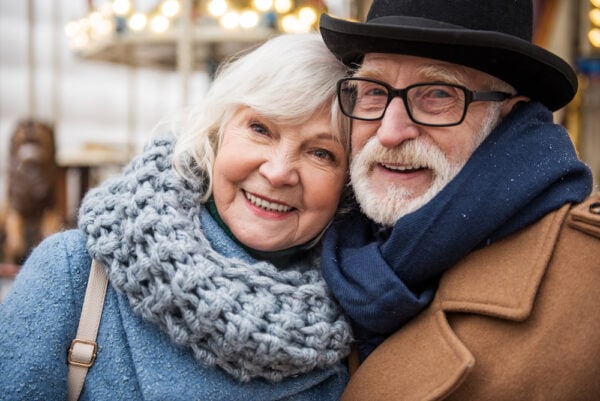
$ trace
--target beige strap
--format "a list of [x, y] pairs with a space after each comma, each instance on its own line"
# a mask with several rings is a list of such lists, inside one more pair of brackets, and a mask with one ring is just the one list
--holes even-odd
[[68, 401], [77, 401], [82, 390], [86, 375], [89, 367], [93, 364], [96, 357], [97, 347], [96, 338], [103, 307], [108, 280], [105, 271], [99, 262], [93, 260], [84, 300], [83, 306], [76, 337], [72, 342], [69, 351], [67, 360], [69, 369], [68, 372]]

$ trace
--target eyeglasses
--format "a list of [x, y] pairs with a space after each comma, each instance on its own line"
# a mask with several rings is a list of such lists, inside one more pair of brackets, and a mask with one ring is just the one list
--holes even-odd
[[459, 125], [464, 120], [469, 104], [478, 101], [502, 101], [513, 97], [513, 95], [505, 92], [494, 91], [484, 92], [472, 91], [463, 86], [445, 83], [417, 83], [402, 89], [396, 89], [385, 83], [376, 80], [364, 78], [346, 78], [338, 81], [337, 90], [340, 106], [343, 114], [354, 119], [369, 121], [381, 120], [394, 97], [402, 98], [404, 105], [411, 120], [420, 125], [441, 127]]

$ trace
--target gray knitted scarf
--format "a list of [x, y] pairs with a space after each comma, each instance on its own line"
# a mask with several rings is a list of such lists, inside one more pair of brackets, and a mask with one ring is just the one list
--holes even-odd
[[172, 169], [171, 160], [174, 138], [157, 138], [116, 177], [110, 179], [87, 194], [80, 209], [79, 228], [87, 235], [87, 247], [90, 255], [105, 264], [111, 285], [118, 291], [126, 295], [133, 310], [144, 319], [158, 325], [175, 343], [190, 347], [196, 359], [207, 366], [218, 366], [243, 383], [257, 377], [277, 382], [283, 378], [334, 365], [347, 356], [352, 339], [350, 326], [332, 297], [318, 267], [318, 258], [313, 257], [310, 265], [278, 269], [266, 262], [247, 263], [235, 258], [224, 256], [212, 249], [201, 227], [200, 218], [201, 205], [199, 201], [205, 185], [184, 180]]

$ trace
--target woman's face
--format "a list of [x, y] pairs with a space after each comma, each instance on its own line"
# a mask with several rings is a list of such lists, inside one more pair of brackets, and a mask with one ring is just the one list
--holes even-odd
[[238, 240], [248, 247], [264, 251], [275, 251], [302, 244], [312, 239], [324, 229], [335, 213], [346, 178], [348, 161], [344, 145], [332, 135], [329, 109], [322, 111], [302, 125], [294, 126], [276, 123], [258, 114], [252, 108], [244, 107], [237, 111], [225, 126], [221, 144], [217, 153], [213, 169], [213, 196], [220, 216]]

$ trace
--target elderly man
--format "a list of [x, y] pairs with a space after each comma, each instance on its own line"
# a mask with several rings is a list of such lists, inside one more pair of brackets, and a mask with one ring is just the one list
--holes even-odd
[[530, 0], [374, 0], [365, 24], [321, 16], [321, 34], [331, 51], [356, 70], [352, 77], [338, 82], [339, 107], [352, 121], [352, 153], [351, 178], [359, 209], [331, 227], [324, 241], [323, 274], [353, 323], [358, 346], [351, 361], [352, 377], [342, 400], [548, 400], [595, 400], [600, 392], [600, 196], [591, 196], [592, 174], [578, 158], [566, 131], [552, 122], [552, 112], [566, 105], [577, 92], [577, 79], [571, 67], [559, 57], [532, 44], [532, 5]]

